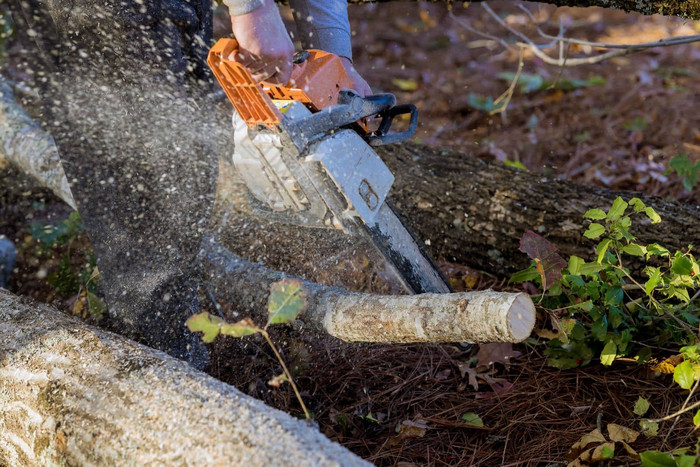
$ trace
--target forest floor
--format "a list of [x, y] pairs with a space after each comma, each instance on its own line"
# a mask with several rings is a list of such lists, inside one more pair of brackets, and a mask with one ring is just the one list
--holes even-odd
[[[514, 38], [478, 4], [454, 6], [453, 15], [441, 4], [399, 2], [350, 7], [356, 67], [375, 90], [395, 93], [400, 102], [414, 102], [421, 111], [417, 140], [425, 144], [452, 147], [462, 152], [589, 184], [651, 193], [689, 203], [700, 203], [699, 188], [684, 189], [683, 178], [670, 168], [671, 159], [685, 153], [692, 164], [700, 161], [700, 44], [653, 49], [591, 65], [561, 69], [524, 53], [521, 79], [504, 113], [490, 114], [494, 100], [509, 88], [521, 59], [517, 50], [504, 50], [495, 39], [477, 35], [460, 24], [509, 42]], [[568, 451], [583, 434], [612, 423], [639, 430], [639, 418], [632, 411], [639, 396], [651, 402], [650, 417], [661, 417], [679, 409], [688, 395], [667, 376], [633, 363], [617, 362], [608, 369], [597, 363], [578, 369], [562, 371], [548, 367], [538, 343], [467, 350], [453, 345], [348, 345], [330, 339], [314, 346], [299, 338], [279, 335], [305, 401], [324, 433], [366, 459], [380, 465], [566, 465]], [[50, 253], [36, 246], [37, 229], [31, 234], [31, 223], [58, 225], [70, 211], [50, 196], [16, 180], [15, 172], [0, 171], [0, 230], [20, 247], [19, 261], [9, 289], [68, 310], [74, 308], [76, 280], [89, 262], [89, 243], [84, 234], [52, 244]], [[561, 21], [567, 36], [602, 42], [627, 43], [651, 42], [662, 37], [700, 33], [700, 24], [673, 18], [647, 17], [600, 9], [572, 9], [526, 4], [548, 32], [556, 35]], [[265, 383], [279, 372], [276, 361], [259, 341], [252, 339], [239, 347], [215, 352], [209, 372], [277, 408], [299, 415], [301, 411], [288, 385], [273, 389]], [[659, 437], [639, 437], [632, 447], [638, 451], [694, 446], [697, 440], [689, 415], [672, 427], [672, 421], [662, 423]], [[494, 2], [490, 5], [508, 25], [534, 38], [537, 34], [525, 13], [512, 2]], [[478, 413], [486, 426], [479, 428], [462, 423], [463, 414]], [[70, 285], [55, 281], [60, 268], [74, 271]], [[470, 265], [448, 265], [444, 272], [456, 278]], [[477, 283], [503, 287], [503, 282], [478, 275]], [[619, 447], [615, 453], [618, 463], [635, 462]], [[568, 52], [579, 56], [587, 50], [572, 47]], [[692, 185], [692, 173], [685, 176], [687, 186]]]

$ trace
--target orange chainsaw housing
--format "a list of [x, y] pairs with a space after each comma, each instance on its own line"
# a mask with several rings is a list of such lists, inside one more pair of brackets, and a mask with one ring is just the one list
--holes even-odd
[[273, 104], [272, 99], [299, 101], [315, 112], [331, 105], [337, 104], [338, 94], [341, 89], [352, 89], [353, 84], [347, 74], [340, 58], [336, 55], [317, 50], [309, 50], [309, 57], [301, 63], [293, 66], [292, 76], [287, 86], [263, 82], [259, 84], [254, 81], [249, 71], [234, 59], [240, 47], [235, 39], [220, 39], [211, 49], [208, 55], [207, 63], [241, 118], [252, 128], [262, 125], [274, 128], [281, 123], [283, 116], [279, 109]]

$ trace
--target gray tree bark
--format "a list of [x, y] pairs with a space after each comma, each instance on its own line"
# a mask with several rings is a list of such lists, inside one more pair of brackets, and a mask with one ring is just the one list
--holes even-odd
[[33, 304], [0, 288], [0, 465], [46, 466], [73, 465], [329, 465], [343, 466], [370, 465], [325, 437], [313, 426], [241, 393], [236, 389], [192, 368], [185, 363], [117, 335], [93, 328], [50, 307]]

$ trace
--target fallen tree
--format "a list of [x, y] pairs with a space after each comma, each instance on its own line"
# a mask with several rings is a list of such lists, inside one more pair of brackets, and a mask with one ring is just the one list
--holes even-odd
[[350, 452], [324, 437], [315, 427], [243, 394], [236, 389], [192, 368], [185, 363], [120, 336], [91, 327], [50, 307], [34, 304], [0, 288], [0, 465], [149, 465], [153, 464], [216, 465], [369, 465]]

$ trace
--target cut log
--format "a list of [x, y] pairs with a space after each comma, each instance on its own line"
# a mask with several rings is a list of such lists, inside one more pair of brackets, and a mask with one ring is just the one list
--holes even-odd
[[185, 363], [116, 335], [93, 328], [50, 307], [32, 304], [0, 288], [0, 465], [44, 466], [53, 465], [370, 465], [318, 432], [315, 427], [243, 394], [234, 388], [191, 368]]
[[[307, 308], [298, 318], [306, 330], [322, 331], [345, 341], [358, 342], [405, 343], [426, 342], [519, 342], [529, 337], [535, 323], [535, 308], [529, 296], [523, 293], [505, 293], [488, 290], [484, 291], [446, 294], [396, 295], [381, 295], [354, 293], [338, 287], [328, 287], [300, 279], [307, 294]], [[254, 317], [259, 323], [264, 324], [270, 287], [273, 283], [289, 276], [246, 261], [236, 256], [210, 239], [204, 242], [202, 261], [210, 284], [214, 285], [214, 295], [233, 303], [242, 315]]]

